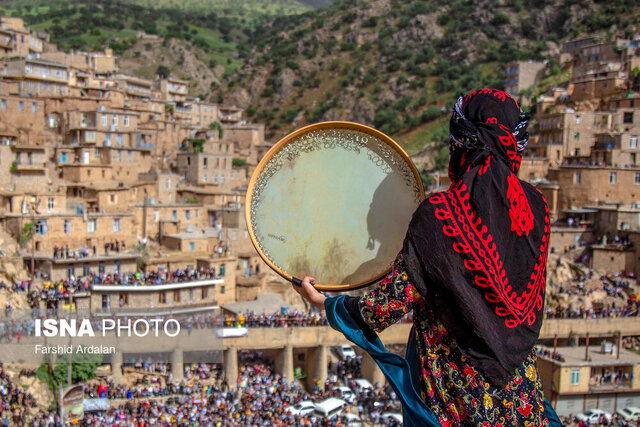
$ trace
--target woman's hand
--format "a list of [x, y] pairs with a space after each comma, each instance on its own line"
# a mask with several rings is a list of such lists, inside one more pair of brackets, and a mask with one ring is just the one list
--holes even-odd
[[316, 307], [320, 309], [325, 309], [324, 303], [325, 304], [326, 297], [321, 293], [315, 289], [311, 282], [315, 281], [314, 277], [305, 276], [302, 280], [301, 285], [299, 286], [292, 284], [293, 289], [311, 304]]

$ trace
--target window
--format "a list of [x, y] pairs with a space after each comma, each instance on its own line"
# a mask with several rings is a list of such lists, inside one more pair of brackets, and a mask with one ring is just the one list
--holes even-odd
[[129, 116], [127, 115], [125, 115], [123, 121], [123, 125], [126, 127], [130, 126], [129, 125]]
[[219, 275], [222, 277], [224, 277], [225, 273], [225, 264], [221, 264], [219, 268]]
[[190, 251], [194, 251], [195, 249], [195, 243], [193, 242], [189, 242], [189, 249]]
[[153, 211], [153, 220], [154, 222], [158, 222], [159, 218], [159, 211], [155, 210], [157, 211]]
[[53, 197], [49, 197], [47, 201], [47, 206], [48, 210], [53, 210], [55, 206], [55, 199]]
[[64, 220], [64, 233], [66, 234], [70, 234], [71, 232], [71, 225], [70, 220]]
[[581, 184], [581, 172], [575, 172], [574, 175], [574, 184]]
[[111, 146], [111, 135], [112, 134], [109, 133], [105, 134], [105, 138], [104, 145], [107, 146]]
[[630, 137], [630, 148], [634, 149], [637, 148], [638, 148], [638, 136], [636, 135]]
[[633, 123], [633, 112], [624, 112], [623, 119], [623, 123], [630, 124], [628, 123]]
[[175, 289], [173, 298], [174, 302], [180, 302], [180, 290], [176, 290]]
[[101, 115], [101, 126], [107, 126], [107, 116], [105, 115]]
[[38, 106], [36, 102], [32, 102], [31, 109], [33, 113], [34, 111], [34, 113], [38, 111]]
[[580, 136], [580, 133], [579, 132], [575, 132], [574, 135], [574, 140], [579, 140]]
[[191, 159], [188, 155], [187, 160], [187, 165], [190, 166], [191, 164]]
[[214, 175], [214, 183], [217, 184], [218, 182], [218, 175]]
[[635, 173], [634, 179], [634, 183], [636, 184], [640, 184], [640, 173]]
[[131, 151], [127, 151], [127, 161], [129, 164], [132, 160], [132, 153]]
[[237, 240], [237, 230], [233, 230], [232, 235], [232, 240], [235, 240], [233, 241]]
[[19, 101], [19, 111], [22, 112], [24, 111], [24, 101]]
[[221, 184], [224, 184], [225, 182], [225, 175], [223, 175], [225, 174], [221, 175], [220, 180]]
[[177, 221], [177, 210], [173, 210], [172, 213], [172, 219], [173, 221]]
[[616, 172], [611, 172], [609, 178], [610, 185], [611, 184], [615, 184], [616, 182]]
[[128, 305], [128, 294], [126, 293], [120, 293], [119, 296], [119, 302], [120, 306]]
[[122, 162], [122, 152], [117, 150], [116, 155], [117, 162]]
[[202, 182], [207, 182], [207, 174], [203, 174], [202, 180], [204, 181]]
[[220, 288], [220, 293], [223, 294], [225, 293], [225, 287], [223, 284]]
[[186, 220], [190, 220], [191, 214], [190, 210], [185, 210], [185, 216]]
[[4, 98], [0, 103], [0, 107], [2, 110], [6, 110], [7, 108], [7, 102]]
[[162, 292], [159, 292], [159, 303], [163, 304], [166, 303], [166, 293], [164, 291], [160, 291]]
[[121, 219], [117, 218], [113, 220], [113, 231], [116, 232], [120, 232], [120, 220]]
[[47, 220], [37, 220], [35, 226], [35, 230], [36, 234], [38, 234], [43, 235], [47, 233], [48, 229], [48, 225]]
[[207, 157], [204, 157], [203, 160], [203, 166], [207, 167], [205, 166], [207, 166]]
[[201, 299], [203, 299], [207, 298], [208, 289], [207, 287], [203, 287], [202, 289], [201, 287]]
[[578, 385], [580, 382], [580, 369], [572, 369], [571, 372], [571, 377], [570, 384], [573, 385]]
[[121, 134], [117, 134], [116, 140], [117, 138], [117, 144], [118, 146], [122, 146], [123, 144], [123, 135]]
[[576, 115], [575, 118], [575, 122], [576, 124], [580, 124], [581, 120], [581, 116], [580, 115]]
[[118, 116], [114, 114], [112, 117], [112, 126], [117, 126], [118, 124]]
[[87, 223], [87, 232], [96, 232], [97, 227], [97, 223], [96, 219], [89, 219]]
[[165, 187], [166, 189], [170, 189], [170, 186], [171, 182], [170, 178], [167, 178], [165, 182]]

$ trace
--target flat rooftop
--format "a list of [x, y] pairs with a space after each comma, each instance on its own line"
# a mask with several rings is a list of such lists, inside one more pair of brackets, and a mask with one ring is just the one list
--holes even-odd
[[[555, 352], [564, 357], [564, 361], [555, 360], [550, 356], [545, 356], [538, 353], [538, 358], [551, 361], [561, 366], [587, 366], [596, 367], [600, 366], [605, 367], [625, 365], [624, 366], [640, 364], [640, 355], [621, 347], [619, 359], [617, 356], [617, 345], [612, 343], [613, 353], [602, 353], [600, 344], [596, 345], [590, 346], [588, 352], [589, 360], [585, 362], [585, 346], [567, 347], [557, 347]], [[548, 351], [550, 355], [553, 351], [553, 347], [537, 345], [538, 349]]]

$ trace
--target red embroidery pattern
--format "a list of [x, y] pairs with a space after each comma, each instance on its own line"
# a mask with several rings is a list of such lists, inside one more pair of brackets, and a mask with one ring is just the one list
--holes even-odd
[[510, 202], [509, 215], [511, 219], [511, 231], [516, 231], [519, 236], [523, 236], [523, 233], [528, 236], [529, 232], [533, 229], [534, 218], [527, 199], [519, 180], [515, 174], [511, 174], [508, 178], [508, 185], [507, 196]]
[[470, 206], [467, 186], [460, 181], [450, 187], [448, 191], [435, 194], [428, 199], [432, 204], [441, 206], [435, 209], [435, 217], [443, 222], [443, 233], [454, 240], [453, 245], [454, 250], [466, 258], [464, 264], [467, 269], [473, 272], [475, 285], [485, 290], [484, 298], [495, 305], [494, 313], [505, 318], [505, 325], [510, 328], [514, 328], [526, 322], [532, 326], [536, 320], [536, 310], [541, 310], [543, 305], [543, 294], [545, 287], [545, 275], [550, 226], [549, 211], [546, 205], [545, 223], [538, 261], [534, 267], [525, 291], [519, 296], [511, 287], [493, 238], [486, 227]]
[[465, 98], [465, 102], [470, 98], [477, 94], [492, 94], [499, 99], [504, 102], [505, 102], [507, 98], [514, 100], [519, 109], [517, 102], [507, 93], [501, 90], [495, 89], [485, 88], [478, 91], [474, 91], [468, 94]]
[[505, 135], [499, 135], [498, 137], [502, 145], [505, 147], [507, 155], [510, 160], [514, 160], [517, 156], [517, 142], [514, 136], [508, 128], [501, 124], [499, 126], [502, 131], [503, 131]]
[[478, 171], [478, 175], [483, 175], [488, 169], [489, 168], [492, 157], [490, 154], [486, 159], [483, 165], [481, 165]]
[[522, 158], [522, 154], [519, 152], [518, 152], [511, 166], [512, 172], [517, 173], [521, 165]]

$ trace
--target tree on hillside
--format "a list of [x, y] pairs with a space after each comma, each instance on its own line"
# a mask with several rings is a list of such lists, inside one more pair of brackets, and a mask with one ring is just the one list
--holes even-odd
[[162, 78], [169, 78], [169, 77], [171, 73], [170, 69], [166, 66], [164, 65], [160, 65], [157, 67], [156, 74]]

